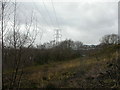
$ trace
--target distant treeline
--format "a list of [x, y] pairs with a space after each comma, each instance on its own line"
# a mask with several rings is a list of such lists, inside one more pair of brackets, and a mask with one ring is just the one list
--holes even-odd
[[88, 55], [93, 51], [97, 50], [106, 45], [117, 44], [119, 40], [117, 35], [116, 34], [113, 34], [109, 35], [104, 35], [106, 36], [102, 37], [101, 42], [99, 45], [84, 45], [82, 42], [78, 41], [67, 40], [63, 41], [56, 45], [51, 43], [44, 43], [44, 44], [37, 47], [31, 47], [29, 48], [23, 47], [19, 49], [19, 48], [15, 50], [14, 48], [10, 47], [5, 47], [4, 50], [4, 58], [3, 63], [4, 69], [7, 68], [12, 68], [15, 63], [14, 64], [15, 56], [13, 55], [16, 55], [16, 60], [19, 59], [21, 59], [17, 61], [21, 61], [18, 63], [24, 64], [24, 68], [25, 67], [29, 65], [38, 64], [43, 64], [55, 61], [62, 61], [71, 59], [84, 56], [85, 54]]

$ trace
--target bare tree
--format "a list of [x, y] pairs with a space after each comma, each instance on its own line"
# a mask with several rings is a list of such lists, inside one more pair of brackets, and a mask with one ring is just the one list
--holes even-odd
[[107, 35], [103, 36], [101, 40], [100, 39], [101, 44], [107, 44], [105, 45], [112, 44], [118, 44], [120, 38], [119, 37], [117, 34], [110, 34], [112, 35]]
[[80, 50], [80, 47], [83, 46], [83, 43], [79, 41], [75, 41], [77, 42], [74, 42], [74, 47], [78, 50]]
[[[9, 20], [9, 17], [10, 13], [8, 13], [9, 9], [10, 9], [9, 4], [9, 0], [3, 0], [0, 2], [1, 6], [0, 9], [1, 7], [0, 12], [0, 20], [1, 24], [0, 27], [1, 25], [0, 39], [1, 46], [2, 50], [2, 60], [4, 60], [4, 36], [5, 36], [7, 31], [6, 30], [7, 24], [7, 20]], [[3, 88], [4, 86], [4, 82], [2, 82]]]
[[[23, 73], [24, 66], [27, 61], [26, 60], [22, 55], [25, 54], [25, 50], [31, 47], [34, 43], [37, 35], [38, 34], [37, 29], [38, 29], [37, 26], [37, 21], [35, 21], [35, 17], [33, 13], [29, 21], [25, 23], [24, 28], [21, 28], [21, 24], [20, 26], [18, 19], [17, 21], [17, 5], [16, 1], [12, 4], [14, 5], [13, 20], [13, 26], [8, 28], [10, 28], [9, 34], [5, 36], [5, 39], [4, 39], [6, 47], [13, 48], [13, 52], [14, 50], [13, 55], [14, 55], [13, 58], [14, 56], [13, 61], [14, 61], [13, 64], [13, 71], [10, 78], [9, 88], [20, 88], [20, 84]], [[24, 49], [25, 47], [26, 49]]]

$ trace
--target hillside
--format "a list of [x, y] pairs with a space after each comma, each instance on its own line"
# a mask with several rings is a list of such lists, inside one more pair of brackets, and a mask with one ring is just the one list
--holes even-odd
[[[119, 55], [118, 50], [119, 46], [110, 46], [108, 47], [104, 47], [104, 48], [89, 55], [90, 56], [81, 57], [67, 61], [52, 62], [47, 64], [41, 65], [37, 65], [25, 68], [24, 71], [24, 75], [22, 76], [21, 85], [19, 85], [23, 88], [42, 88], [40, 87], [53, 88], [57, 87], [66, 88], [75, 88], [73, 87], [82, 88], [92, 88], [97, 87], [97, 88], [101, 87], [108, 88], [115, 88], [120, 87], [119, 82], [120, 69], [119, 65], [118, 65], [120, 61], [118, 61], [120, 58], [119, 59], [120, 53]], [[10, 70], [9, 72], [5, 72], [4, 75], [5, 85], [6, 87], [8, 86], [7, 83], [9, 77], [7, 76], [11, 74]]]

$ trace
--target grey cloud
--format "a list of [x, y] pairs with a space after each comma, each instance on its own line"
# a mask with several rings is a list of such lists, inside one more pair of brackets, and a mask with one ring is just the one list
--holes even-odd
[[[76, 3], [64, 2], [58, 3], [58, 2], [53, 4], [55, 8], [58, 21], [62, 29], [62, 39], [70, 38], [74, 40], [78, 40], [81, 41], [86, 44], [98, 44], [101, 37], [106, 34], [117, 33], [117, 22], [118, 18], [117, 6], [117, 2], [113, 2], [91, 3]], [[39, 24], [41, 26], [43, 25], [44, 28], [47, 27], [46, 29], [43, 29], [44, 31], [42, 42], [53, 40], [54, 29], [53, 31], [53, 29], [57, 27], [56, 19], [55, 18], [55, 14], [51, 3], [45, 3], [47, 10], [48, 8], [48, 14], [47, 12], [43, 4], [44, 3], [38, 3], [32, 4], [34, 3], [21, 3], [21, 10], [19, 15], [19, 19], [24, 22], [25, 20], [25, 16], [30, 16], [31, 11], [34, 10], [36, 16]], [[42, 15], [41, 17], [40, 13], [41, 11]], [[49, 17], [49, 15], [51, 17], [51, 21]], [[39, 39], [36, 41], [39, 42]], [[35, 4], [37, 5], [35, 7]], [[47, 20], [47, 25], [46, 23]], [[51, 27], [52, 25], [52, 29]]]

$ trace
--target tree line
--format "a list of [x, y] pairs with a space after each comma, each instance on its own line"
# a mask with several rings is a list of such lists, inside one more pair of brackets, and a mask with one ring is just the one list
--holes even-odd
[[[32, 12], [30, 17], [26, 16], [26, 20], [24, 23], [24, 28], [21, 28], [20, 22], [17, 17], [18, 13], [17, 9], [18, 7], [16, 2], [12, 3], [10, 2], [6, 2], [3, 0], [0, 2], [1, 6], [1, 12], [0, 14], [1, 18], [0, 20], [1, 24], [0, 28], [1, 26], [0, 38], [2, 50], [3, 69], [3, 70], [8, 69], [12, 69], [13, 71], [9, 78], [10, 80], [10, 82], [8, 88], [20, 88], [20, 83], [22, 76], [24, 73], [24, 69], [27, 65], [28, 66], [36, 64], [43, 64], [48, 63], [54, 61], [62, 61], [71, 59], [75, 58], [80, 57], [82, 56], [80, 52], [81, 48], [88, 48], [82, 42], [78, 41], [66, 40], [61, 42], [57, 45], [52, 44], [48, 43], [44, 43], [43, 45], [39, 45], [39, 47], [34, 47], [36, 38], [38, 34], [38, 30], [39, 28], [37, 24], [38, 24], [36, 17], [34, 13], [33, 14]], [[100, 46], [101, 45], [119, 44], [119, 36], [116, 34], [112, 34], [110, 35], [106, 35], [100, 40], [101, 42]], [[3, 88], [4, 86], [4, 80], [3, 82]], [[11, 23], [9, 22], [10, 20], [11, 22]], [[21, 30], [24, 29], [24, 31]], [[20, 70], [21, 72], [18, 71]]]

